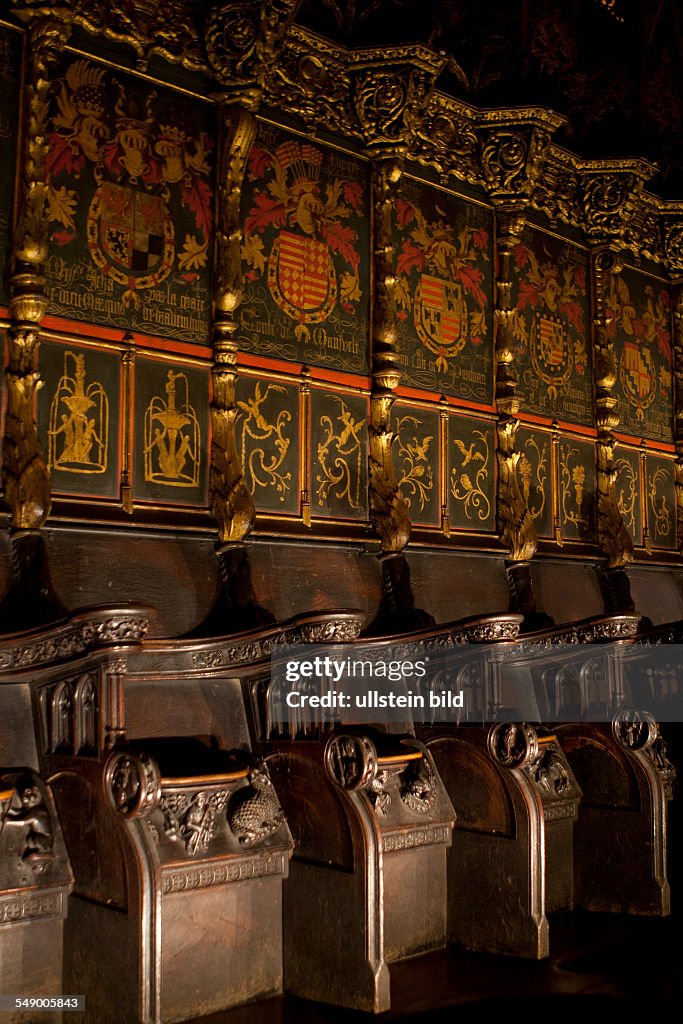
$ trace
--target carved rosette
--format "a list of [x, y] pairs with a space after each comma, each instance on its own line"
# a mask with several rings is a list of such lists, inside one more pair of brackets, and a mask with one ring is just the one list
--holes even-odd
[[45, 263], [48, 253], [47, 187], [46, 179], [48, 95], [51, 72], [63, 49], [70, 30], [71, 16], [67, 7], [35, 8], [23, 6], [14, 12], [27, 23], [28, 57], [25, 84], [25, 104], [26, 116], [17, 219], [14, 235], [10, 285], [10, 326], [8, 331], [7, 412], [3, 442], [3, 480], [14, 530], [36, 530], [42, 527], [50, 510], [50, 482], [46, 464], [40, 448], [34, 416], [35, 396], [41, 382], [36, 367], [39, 342], [39, 327], [47, 307], [45, 291]]
[[622, 569], [633, 560], [633, 544], [618, 506], [616, 491], [617, 472], [614, 467], [614, 450], [616, 443], [613, 432], [619, 423], [618, 400], [613, 391], [617, 376], [614, 348], [608, 332], [609, 323], [605, 303], [609, 282], [609, 275], [620, 273], [621, 264], [613, 250], [605, 248], [595, 252], [593, 257], [594, 301], [594, 358], [596, 427], [598, 432], [596, 447], [597, 475], [597, 527], [598, 543], [607, 558], [606, 569]]

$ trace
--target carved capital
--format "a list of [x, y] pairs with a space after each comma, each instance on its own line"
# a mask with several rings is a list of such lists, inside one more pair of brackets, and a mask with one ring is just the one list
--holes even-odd
[[350, 55], [349, 59], [354, 105], [362, 136], [370, 149], [389, 147], [390, 151], [405, 153], [425, 115], [436, 77], [443, 67], [444, 59], [422, 47], [409, 57], [402, 52], [394, 54], [390, 51], [383, 60], [373, 54], [369, 61], [362, 53]]
[[260, 101], [266, 79], [276, 63], [285, 38], [302, 0], [239, 0], [235, 3], [220, 0], [211, 5], [205, 21], [205, 44], [210, 67], [218, 81], [229, 90], [231, 97], [254, 109]]
[[552, 134], [565, 120], [547, 111], [529, 108], [520, 110], [500, 111], [488, 111], [483, 114], [479, 129], [481, 167], [485, 186], [494, 200], [517, 196], [530, 196], [541, 171]]
[[653, 174], [655, 168], [643, 161], [624, 161], [611, 163], [604, 162], [585, 168], [583, 172], [582, 197], [584, 212], [584, 229], [589, 237], [598, 241], [613, 241], [622, 243], [626, 240], [630, 224], [636, 212], [638, 200], [645, 180]]
[[683, 273], [683, 219], [677, 220], [668, 221], [665, 227], [664, 234], [664, 249], [665, 257], [669, 271], [675, 274], [679, 274]]
[[473, 184], [477, 184], [482, 180], [478, 152], [478, 139], [476, 131], [476, 118], [474, 112], [451, 98], [437, 92], [431, 98], [424, 113], [421, 123], [415, 125], [409, 156], [421, 163], [435, 168], [445, 180], [450, 173]]

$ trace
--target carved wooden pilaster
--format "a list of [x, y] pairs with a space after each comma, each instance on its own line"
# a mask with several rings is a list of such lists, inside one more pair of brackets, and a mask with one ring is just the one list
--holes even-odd
[[255, 508], [244, 477], [236, 439], [237, 406], [236, 401], [238, 312], [245, 293], [241, 256], [241, 194], [248, 158], [257, 133], [256, 113], [262, 96], [264, 84], [297, 9], [299, 0], [248, 0], [240, 6], [220, 1], [211, 5], [205, 19], [205, 44], [213, 75], [226, 89], [219, 106], [220, 136], [216, 214], [215, 272], [212, 333], [214, 360], [212, 371], [213, 396], [211, 406], [212, 441], [209, 476], [210, 509], [218, 525], [219, 592], [212, 610], [193, 635], [225, 633], [272, 621], [272, 614], [258, 606], [251, 582], [249, 559], [243, 543], [255, 524]]
[[409, 540], [411, 527], [408, 506], [400, 491], [393, 460], [392, 448], [395, 436], [391, 426], [391, 412], [401, 375], [399, 360], [395, 345], [396, 327], [394, 292], [396, 283], [391, 235], [393, 210], [402, 170], [398, 160], [388, 157], [372, 162], [372, 196], [375, 216], [374, 227], [374, 263], [375, 277], [372, 367], [371, 418], [369, 437], [369, 501], [371, 522], [380, 540], [383, 553], [403, 551]]
[[228, 104], [221, 109], [223, 134], [221, 139], [220, 174], [217, 192], [216, 266], [214, 298], [213, 347], [214, 351], [213, 380], [213, 398], [211, 406], [212, 438], [210, 473], [210, 506], [219, 528], [219, 543], [242, 542], [252, 529], [255, 515], [253, 502], [246, 485], [236, 443], [235, 425], [237, 410], [235, 393], [237, 372], [237, 345], [234, 337], [238, 326], [237, 313], [243, 298], [243, 278], [241, 260], [240, 204], [242, 183], [249, 153], [256, 135], [256, 121], [253, 113], [238, 104]]
[[514, 348], [518, 314], [512, 298], [513, 285], [514, 249], [520, 241], [525, 226], [529, 197], [540, 174], [551, 133], [561, 123], [551, 118], [547, 120], [532, 111], [529, 121], [514, 124], [504, 117], [484, 126], [480, 133], [480, 155], [483, 177], [494, 204], [497, 218], [495, 329], [497, 436], [498, 483], [496, 517], [498, 534], [508, 554], [506, 563], [511, 609], [525, 614], [525, 629], [537, 628], [550, 622], [548, 617], [536, 610], [529, 562], [537, 550], [536, 530], [520, 484], [518, 466], [521, 456], [516, 444], [520, 401], [517, 392], [518, 382], [514, 365]]
[[673, 304], [674, 376], [674, 437], [676, 448], [676, 457], [674, 469], [675, 477], [676, 511], [676, 527], [677, 545], [679, 552], [683, 555], [683, 280], [678, 279], [673, 286]]
[[596, 445], [597, 479], [597, 537], [599, 546], [606, 556], [604, 592], [608, 612], [628, 612], [634, 609], [625, 568], [633, 560], [633, 544], [618, 506], [615, 487], [617, 473], [614, 467], [615, 430], [619, 423], [618, 399], [613, 392], [617, 374], [614, 347], [609, 334], [609, 320], [606, 304], [610, 275], [619, 273], [623, 267], [611, 248], [602, 248], [593, 253], [594, 313], [594, 368], [596, 425], [598, 433]]
[[435, 79], [443, 64], [442, 58], [425, 53], [406, 61], [380, 60], [375, 56], [365, 63], [362, 54], [354, 56], [352, 80], [355, 109], [371, 161], [373, 228], [374, 309], [373, 314], [371, 416], [369, 436], [369, 498], [370, 518], [384, 553], [402, 552], [409, 540], [411, 527], [408, 504], [401, 494], [393, 461], [392, 448], [395, 436], [391, 426], [391, 412], [401, 375], [399, 357], [396, 350], [395, 273], [392, 226], [407, 147], [417, 125], [421, 122]]
[[2, 447], [4, 492], [11, 514], [11, 555], [12, 583], [0, 607], [1, 629], [10, 631], [47, 623], [65, 615], [64, 608], [52, 591], [41, 529], [50, 511], [51, 495], [49, 472], [40, 446], [34, 412], [40, 377], [37, 367], [40, 325], [48, 305], [45, 290], [45, 264], [48, 254], [47, 185], [46, 177], [48, 100], [51, 73], [62, 52], [70, 29], [70, 14], [66, 8], [27, 8], [15, 9], [17, 15], [28, 23], [26, 76], [24, 84], [24, 129], [17, 214], [11, 257], [10, 292], [10, 320], [6, 371], [7, 409]]

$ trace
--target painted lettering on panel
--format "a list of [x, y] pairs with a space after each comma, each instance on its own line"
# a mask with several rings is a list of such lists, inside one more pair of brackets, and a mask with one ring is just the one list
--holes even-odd
[[242, 198], [244, 217], [242, 254], [245, 279], [245, 300], [240, 309], [237, 340], [241, 350], [355, 372], [368, 372], [369, 232], [367, 165], [349, 155], [260, 122], [257, 140], [252, 148]]
[[614, 390], [619, 397], [620, 429], [637, 436], [671, 442], [673, 437], [672, 392], [672, 340], [670, 291], [663, 282], [630, 268], [624, 268], [620, 275], [612, 275], [607, 306], [610, 332], [614, 342], [618, 373]]
[[580, 424], [591, 425], [593, 421], [592, 383], [590, 357], [590, 309], [587, 288], [587, 257], [584, 251], [568, 243], [529, 227], [514, 253], [517, 270], [517, 288], [514, 356], [522, 408], [527, 411]]
[[404, 384], [488, 404], [492, 399], [493, 332], [492, 319], [492, 217], [488, 209], [429, 185], [406, 178], [397, 209], [394, 242], [396, 261], [397, 340]]
[[449, 516], [451, 527], [476, 531], [489, 531], [495, 529], [495, 501], [494, 490], [495, 476], [494, 461], [495, 429], [491, 421], [451, 416], [449, 422], [448, 453], [448, 481]]
[[56, 83], [48, 130], [49, 150], [47, 162], [50, 241], [48, 288], [51, 312], [73, 318], [200, 343], [208, 343], [209, 315], [209, 251], [212, 215], [211, 158], [213, 132], [208, 109], [174, 93], [80, 58], [67, 64]]

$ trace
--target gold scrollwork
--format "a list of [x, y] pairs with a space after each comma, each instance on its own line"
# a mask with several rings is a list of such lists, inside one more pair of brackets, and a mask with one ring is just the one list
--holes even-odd
[[[542, 516], [546, 505], [546, 490], [548, 445], [545, 441], [541, 446], [534, 436], [530, 436], [526, 441], [524, 447], [534, 454], [530, 460], [525, 451], [521, 453], [519, 464], [519, 474], [521, 479], [523, 496], [532, 519], [535, 520]], [[535, 490], [536, 502], [532, 504], [532, 486]]]
[[658, 489], [671, 481], [669, 475], [663, 466], [658, 466], [647, 477], [647, 496], [650, 509], [652, 513], [654, 528], [654, 538], [667, 539], [672, 531], [672, 513], [668, 503], [666, 493], [660, 493]]
[[[455, 500], [462, 503], [467, 519], [476, 518], [483, 522], [491, 515], [491, 503], [484, 489], [489, 473], [489, 431], [473, 430], [471, 443], [467, 447], [462, 439], [456, 438], [454, 444], [461, 456], [460, 466], [451, 469], [450, 492]], [[470, 470], [466, 471], [466, 466], [470, 466]]]
[[[144, 481], [177, 487], [193, 487], [198, 486], [201, 448], [200, 427], [196, 413], [189, 400], [189, 383], [186, 375], [169, 370], [165, 387], [166, 399], [156, 395], [152, 398], [145, 412]], [[182, 388], [181, 401], [179, 405], [178, 384]]]
[[331, 494], [337, 500], [347, 502], [351, 510], [360, 508], [360, 490], [363, 449], [361, 431], [366, 425], [364, 419], [355, 420], [345, 402], [338, 396], [334, 396], [339, 404], [339, 414], [334, 418], [327, 415], [321, 415], [319, 423], [325, 434], [324, 440], [317, 444], [317, 458], [320, 471], [316, 474], [318, 506], [323, 506]]
[[275, 487], [280, 501], [284, 502], [291, 483], [292, 472], [282, 472], [281, 468], [290, 446], [291, 439], [285, 436], [285, 431], [293, 416], [287, 409], [280, 409], [275, 420], [271, 422], [261, 408], [271, 394], [286, 394], [285, 388], [269, 382], [264, 392], [260, 382], [256, 381], [252, 398], [236, 403], [245, 412], [241, 424], [241, 463], [248, 475], [249, 492], [253, 495], [257, 488]]
[[586, 478], [586, 467], [580, 462], [573, 462], [574, 458], [580, 455], [580, 450], [568, 444], [560, 446], [560, 492], [563, 521], [567, 523], [571, 523], [578, 527], [589, 528], [588, 518], [582, 511]]
[[637, 524], [637, 512], [639, 492], [638, 482], [638, 471], [627, 458], [621, 457], [614, 460], [613, 467], [616, 475], [617, 499], [617, 505], [626, 526], [635, 535]]
[[397, 419], [396, 428], [400, 474], [399, 486], [411, 508], [415, 505], [417, 511], [422, 513], [429, 500], [433, 489], [433, 470], [429, 460], [429, 447], [434, 439], [433, 435], [417, 436], [422, 423], [416, 416], [406, 415]]
[[64, 369], [51, 403], [48, 434], [48, 470], [53, 471], [64, 471], [91, 474], [106, 473], [109, 431], [109, 406], [107, 394], [102, 383], [96, 380], [86, 384], [85, 356], [68, 350], [64, 355]]

